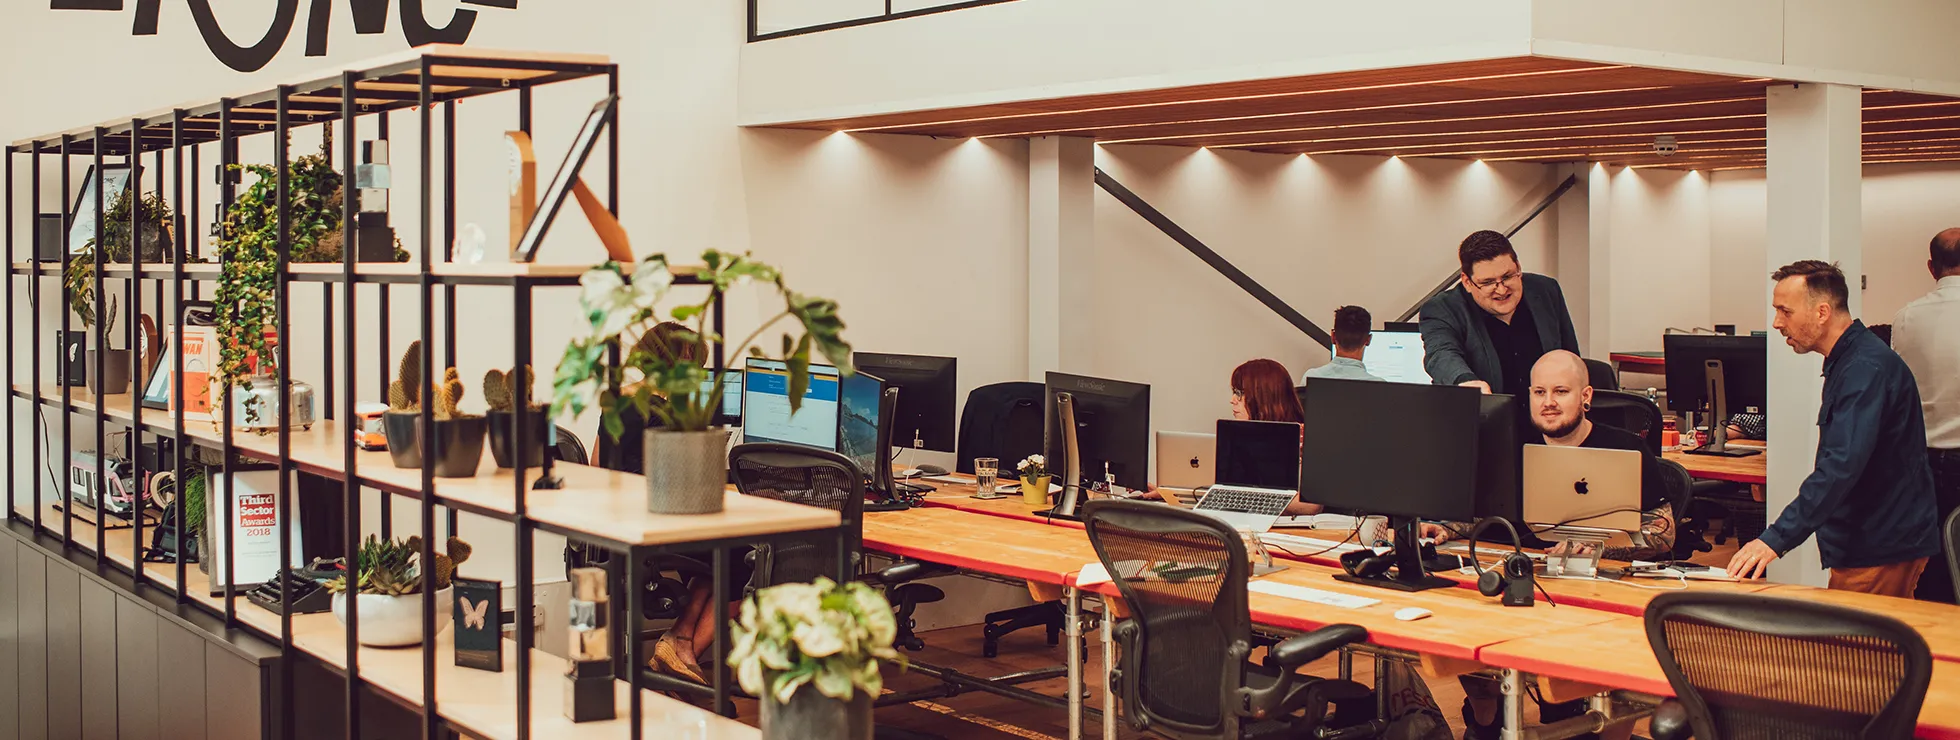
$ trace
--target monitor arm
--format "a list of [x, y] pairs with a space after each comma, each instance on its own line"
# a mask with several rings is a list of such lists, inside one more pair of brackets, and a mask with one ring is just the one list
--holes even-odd
[[[1757, 454], [1757, 450], [1741, 449], [1730, 449], [1727, 445], [1728, 406], [1726, 397], [1725, 368], [1722, 359], [1707, 359], [1704, 363], [1705, 394], [1712, 412], [1710, 423], [1710, 444], [1690, 451], [1694, 454], [1735, 457]], [[1687, 430], [1691, 435], [1694, 430]]]
[[1062, 392], [1056, 394], [1057, 411], [1062, 433], [1063, 470], [1061, 495], [1052, 513], [1056, 516], [1066, 518], [1075, 518], [1080, 504], [1082, 474], [1072, 393]]

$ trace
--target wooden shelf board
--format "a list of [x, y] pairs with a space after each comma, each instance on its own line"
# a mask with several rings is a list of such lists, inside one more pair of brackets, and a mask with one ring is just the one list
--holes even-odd
[[[723, 512], [704, 515], [660, 515], [647, 512], [645, 477], [587, 466], [560, 463], [554, 468], [567, 484], [562, 490], [529, 491], [527, 516], [541, 524], [624, 545], [661, 545], [834, 528], [841, 522], [837, 512], [729, 492]], [[486, 449], [474, 478], [436, 478], [434, 493], [438, 501], [449, 501], [508, 516], [515, 513], [516, 482], [512, 470], [498, 469]], [[334, 421], [321, 421], [307, 431], [293, 430], [289, 458], [302, 469], [332, 478], [345, 478], [342, 438]], [[356, 450], [355, 476], [364, 484], [414, 498], [422, 490], [420, 469], [395, 468], [388, 452]], [[244, 455], [269, 461], [278, 459], [278, 436], [234, 432], [233, 445]], [[106, 417], [126, 424], [133, 423], [129, 395], [107, 396]], [[209, 422], [187, 422], [187, 436], [214, 446], [222, 442], [222, 434]], [[73, 389], [77, 412], [94, 414], [94, 398], [83, 389]], [[161, 426], [173, 423], [168, 411], [146, 410], [145, 426]], [[43, 402], [61, 403], [61, 389], [50, 386], [41, 389]], [[537, 471], [527, 471], [527, 478], [534, 478]], [[24, 385], [13, 390], [25, 395]]]
[[[437, 711], [449, 721], [477, 735], [492, 739], [516, 738], [516, 642], [503, 639], [505, 671], [493, 673], [454, 665], [453, 626], [436, 639]], [[563, 713], [565, 660], [533, 647], [531, 698], [532, 736], [556, 738], [617, 738], [626, 736], [631, 687], [624, 681], [615, 681], [615, 707], [620, 719], [574, 724]], [[648, 690], [642, 690], [643, 722], [647, 737], [699, 737], [711, 740], [760, 738], [759, 730]], [[422, 654], [420, 648], [360, 648], [357, 656], [362, 680], [413, 705], [423, 705]], [[347, 668], [345, 630], [332, 614], [309, 614], [293, 618], [293, 644], [297, 648], [342, 671]], [[276, 643], [281, 633], [280, 616], [251, 603], [241, 595], [234, 601], [237, 621]], [[192, 600], [222, 615], [224, 598], [209, 596], [209, 578], [193, 565], [186, 568], [186, 591]], [[133, 531], [126, 529], [104, 532], [105, 559], [130, 569]], [[144, 574], [154, 582], [176, 589], [175, 564], [145, 563]], [[72, 529], [72, 540], [81, 549], [93, 554], [95, 529], [77, 520]], [[51, 512], [58, 532], [60, 513], [50, 508], [42, 514], [44, 526]], [[23, 517], [32, 516], [24, 504], [15, 509]]]

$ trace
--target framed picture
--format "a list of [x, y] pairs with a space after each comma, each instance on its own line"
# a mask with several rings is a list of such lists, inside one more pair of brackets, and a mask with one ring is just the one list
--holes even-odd
[[532, 261], [544, 237], [573, 186], [579, 180], [579, 171], [587, 160], [600, 132], [611, 122], [618, 100], [615, 95], [601, 101], [593, 107], [556, 174], [544, 191], [543, 199], [513, 251], [512, 262], [528, 263]]
[[107, 212], [129, 184], [135, 171], [127, 164], [105, 164], [99, 174], [93, 165], [89, 169], [81, 192], [71, 212], [73, 216], [69, 227], [68, 254], [73, 255], [83, 253], [87, 245], [97, 234], [95, 194], [99, 185], [102, 193], [103, 211]]
[[172, 373], [174, 369], [174, 347], [165, 347], [160, 355], [160, 359], [149, 375], [141, 399], [142, 406], [147, 409], [170, 410], [170, 391], [173, 381]]

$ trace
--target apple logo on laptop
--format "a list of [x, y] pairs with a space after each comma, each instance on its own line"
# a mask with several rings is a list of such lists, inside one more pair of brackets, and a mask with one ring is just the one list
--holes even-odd
[[1574, 483], [1574, 488], [1575, 492], [1580, 495], [1585, 495], [1589, 493], [1589, 483], [1583, 478]]
[[1197, 469], [1201, 467], [1201, 459], [1197, 456], [1193, 456], [1189, 462], [1190, 468]]

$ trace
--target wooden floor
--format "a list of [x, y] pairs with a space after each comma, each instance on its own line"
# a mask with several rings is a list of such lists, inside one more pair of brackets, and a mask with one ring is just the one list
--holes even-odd
[[[954, 740], [990, 740], [1064, 738], [1067, 734], [1066, 712], [978, 691], [955, 696], [877, 709], [876, 722], [879, 727], [903, 729]], [[998, 659], [982, 658], [980, 625], [974, 625], [921, 633], [928, 646], [923, 652], [909, 654], [912, 659], [975, 676], [987, 677], [1065, 664], [1064, 646], [1048, 646], [1042, 629], [1029, 629], [1003, 638]], [[1465, 695], [1456, 678], [1427, 681], [1430, 692], [1458, 738], [1463, 732], [1460, 710]], [[886, 687], [894, 692], [935, 686], [931, 677], [888, 670]], [[1724, 567], [1737, 547], [1733, 539], [1709, 552], [1696, 555], [1694, 562]], [[1088, 676], [1101, 676], [1101, 649], [1099, 637], [1092, 636], [1085, 656]], [[1065, 678], [1022, 684], [1034, 692], [1056, 697], [1064, 696]], [[1354, 680], [1372, 686], [1374, 661], [1359, 657], [1354, 662]], [[1337, 659], [1333, 655], [1309, 666], [1305, 671], [1321, 677], [1337, 675]], [[759, 722], [754, 702], [739, 702], [741, 719], [752, 724]], [[1124, 725], [1118, 735], [1122, 738], [1156, 738], [1156, 734], [1131, 731]], [[1085, 718], [1085, 736], [1100, 737], [1100, 725]], [[1099, 686], [1092, 685], [1087, 707], [1101, 706]], [[1526, 719], [1536, 719], [1536, 711], [1527, 707]]]

